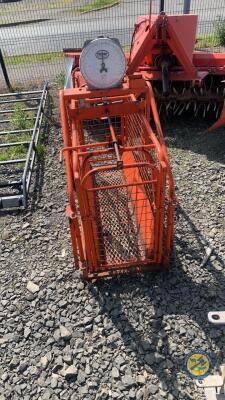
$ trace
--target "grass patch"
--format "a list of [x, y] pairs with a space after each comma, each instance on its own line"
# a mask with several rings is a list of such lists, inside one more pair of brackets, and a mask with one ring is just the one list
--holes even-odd
[[[34, 121], [29, 118], [34, 117], [33, 111], [29, 111], [27, 112], [23, 110], [24, 105], [20, 104], [17, 104], [11, 116], [10, 120], [10, 124], [14, 130], [22, 130], [31, 129], [29, 133], [25, 132], [20, 134], [5, 134], [0, 136], [0, 144], [18, 143], [18, 145], [5, 147], [0, 149], [0, 161], [3, 161], [26, 158], [27, 153], [32, 137], [33, 130], [32, 129], [34, 126]], [[43, 159], [45, 154], [45, 147], [43, 143], [40, 143], [43, 139], [42, 134], [40, 134], [39, 139], [39, 143], [36, 145], [36, 156], [39, 161]], [[30, 142], [23, 145], [22, 142]]]
[[53, 1], [46, 1], [42, 3], [37, 2], [33, 2], [28, 4], [24, 4], [23, 2], [17, 3], [13, 3], [9, 4], [1, 5], [1, 15], [5, 15], [15, 13], [20, 13], [38, 11], [44, 10], [43, 11], [47, 10], [62, 9], [67, 6], [73, 6], [74, 4], [74, 0], [55, 0]]
[[129, 44], [127, 44], [123, 46], [123, 50], [125, 53], [129, 53], [130, 51], [131, 45]]
[[10, 134], [4, 135], [0, 137], [0, 143], [5, 143], [18, 142], [30, 141], [31, 139], [31, 134], [29, 134], [23, 133], [25, 134], [16, 135]]
[[56, 77], [56, 81], [57, 85], [60, 89], [64, 87], [65, 81], [65, 74], [64, 72], [60, 72]]
[[[28, 144], [26, 145], [21, 145], [3, 148], [0, 149], [0, 161], [5, 161], [15, 159], [25, 158], [28, 150]], [[37, 158], [39, 161], [43, 159], [45, 155], [45, 147], [43, 143], [38, 143], [36, 147], [36, 154]], [[31, 135], [27, 134], [23, 134], [21, 135], [16, 137], [16, 138], [15, 142], [19, 143], [25, 141], [30, 141], [31, 139]], [[2, 142], [7, 143], [14, 142], [13, 137], [12, 135], [7, 135], [7, 137], [5, 137], [4, 142], [2, 139]]]
[[36, 147], [36, 152], [37, 158], [39, 161], [43, 159], [45, 154], [45, 147], [43, 143], [38, 143]]
[[92, 0], [90, 3], [76, 9], [76, 11], [81, 12], [87, 12], [92, 11], [96, 9], [100, 9], [105, 7], [107, 6], [111, 6], [120, 2], [117, 0]]
[[25, 158], [27, 152], [28, 146], [23, 145], [19, 145], [17, 146], [9, 147], [4, 149], [0, 149], [0, 161], [4, 161], [16, 159]]
[[218, 41], [220, 46], [225, 46], [225, 19], [219, 18], [215, 23], [216, 35], [218, 39]]
[[48, 53], [44, 53], [30, 54], [11, 56], [5, 56], [4, 58], [6, 65], [13, 65], [26, 64], [33, 63], [46, 62], [58, 60], [63, 59], [63, 53], [61, 52], [50, 52]]
[[11, 123], [14, 129], [17, 130], [22, 130], [29, 129], [33, 127], [33, 121], [29, 120], [27, 114], [23, 111], [22, 106], [23, 105], [17, 104], [11, 118]]
[[[23, 109], [21, 104], [17, 104], [13, 113], [10, 119], [10, 123], [15, 130], [22, 130], [29, 129], [33, 127], [33, 121], [29, 120], [27, 115]], [[0, 161], [3, 161], [15, 159], [25, 158], [27, 153], [29, 144], [18, 144], [17, 146], [5, 147], [0, 149]], [[31, 138], [31, 134], [25, 133], [16, 136], [8, 134], [1, 138], [1, 143], [5, 143], [5, 144], [13, 142], [17, 142], [19, 143], [25, 141], [30, 142]]]
[[216, 34], [213, 34], [209, 35], [201, 35], [197, 37], [197, 40], [195, 45], [195, 49], [210, 48], [214, 47], [218, 47], [220, 44], [218, 38]]
[[[17, 136], [16, 139], [17, 142], [30, 141], [31, 139], [31, 137], [32, 131], [31, 134], [22, 134]], [[9, 141], [12, 141], [12, 136], [11, 134], [11, 140]]]

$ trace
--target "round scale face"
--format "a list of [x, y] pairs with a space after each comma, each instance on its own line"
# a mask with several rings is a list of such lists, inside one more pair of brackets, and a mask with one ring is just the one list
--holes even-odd
[[126, 59], [124, 54], [121, 48], [116, 42], [109, 38], [97, 38], [87, 44], [83, 49], [81, 53], [80, 60], [80, 70], [83, 76], [87, 83], [91, 88], [100, 89], [105, 89], [115, 87], [119, 85], [125, 74], [126, 68]]

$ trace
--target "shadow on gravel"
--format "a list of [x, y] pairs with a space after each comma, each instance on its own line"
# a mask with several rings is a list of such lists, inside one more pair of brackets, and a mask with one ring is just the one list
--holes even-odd
[[52, 126], [53, 126], [53, 122], [51, 118], [54, 105], [53, 100], [50, 94], [47, 96], [47, 101], [44, 114], [43, 124], [40, 137], [39, 144], [44, 145], [44, 151], [40, 154], [36, 156], [35, 169], [33, 176], [33, 186], [32, 184], [33, 190], [29, 195], [30, 201], [30, 211], [33, 212], [35, 211], [41, 199], [42, 195], [42, 191], [44, 180], [45, 171], [46, 157], [46, 153], [45, 149], [48, 144], [49, 136], [49, 132]]
[[225, 127], [219, 129], [212, 132], [206, 132], [207, 128], [209, 128], [210, 124], [202, 121], [195, 121], [180, 120], [176, 121], [172, 121], [165, 124], [166, 141], [167, 147], [178, 148], [185, 150], [188, 150], [197, 154], [206, 155], [207, 159], [211, 161], [215, 161], [220, 163], [225, 164]]
[[[148, 274], [118, 277], [97, 282], [96, 286], [90, 286], [90, 290], [97, 300], [101, 309], [102, 314], [109, 319], [120, 334], [128, 354], [134, 354], [133, 359], [138, 365], [139, 369], [145, 370], [156, 375], [165, 386], [165, 391], [174, 395], [174, 389], [178, 385], [177, 374], [181, 373], [185, 357], [188, 352], [198, 348], [212, 352], [212, 341], [219, 349], [216, 362], [220, 365], [223, 356], [225, 341], [224, 330], [209, 324], [206, 314], [211, 310], [225, 310], [225, 297], [224, 293], [225, 277], [222, 272], [225, 268], [225, 262], [214, 252], [220, 270], [216, 269], [210, 261], [204, 268], [199, 267], [205, 254], [205, 248], [208, 244], [206, 240], [183, 209], [179, 208], [177, 212], [177, 218], [183, 222], [177, 225], [173, 254], [171, 262], [171, 268], [168, 273]], [[181, 253], [188, 255], [189, 261], [184, 263], [180, 258]], [[182, 391], [183, 399], [193, 399], [189, 394]], [[192, 263], [195, 263], [195, 271], [191, 269]], [[210, 272], [212, 277], [211, 282], [208, 276]], [[189, 239], [192, 234], [193, 241]], [[112, 347], [116, 349], [114, 342]]]
[[0, 209], [0, 219], [6, 216], [16, 216], [20, 214], [20, 213], [24, 211], [21, 209]]

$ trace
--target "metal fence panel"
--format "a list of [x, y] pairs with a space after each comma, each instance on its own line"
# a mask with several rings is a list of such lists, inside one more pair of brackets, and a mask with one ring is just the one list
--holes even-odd
[[[149, 10], [149, 0], [40, 0], [33, 0], [9, 1], [3, 0], [0, 4], [0, 47], [4, 56], [11, 81], [15, 85], [22, 82], [39, 82], [46, 79], [62, 79], [64, 64], [62, 49], [66, 47], [78, 48], [82, 46], [85, 40], [94, 38], [99, 35], [105, 35], [118, 38], [125, 49], [129, 48], [135, 20], [140, 15], [147, 14]], [[213, 37], [215, 30], [215, 21], [219, 18], [225, 19], [225, 0], [191, 0], [190, 12], [199, 14], [198, 35], [201, 39], [201, 43], [207, 47], [217, 44]], [[165, 10], [168, 14], [183, 13], [184, 0], [164, 0]], [[161, 0], [152, 0], [152, 13], [158, 13]], [[0, 87], [5, 83], [0, 70]]]

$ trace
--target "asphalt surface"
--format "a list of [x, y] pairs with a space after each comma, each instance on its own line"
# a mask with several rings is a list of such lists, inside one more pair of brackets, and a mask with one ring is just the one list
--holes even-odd
[[[85, 39], [89, 39], [101, 34], [117, 37], [123, 45], [130, 43], [134, 23], [138, 15], [148, 14], [148, 1], [144, 0], [139, 1], [133, 0], [122, 0], [118, 6], [100, 11], [83, 14], [76, 13], [67, 7], [63, 13], [61, 8], [60, 10], [46, 11], [47, 20], [39, 23], [33, 23], [26, 25], [21, 25], [5, 27], [0, 28], [0, 46], [4, 54], [9, 55], [17, 55], [43, 52], [60, 51], [65, 47], [81, 47]], [[192, 0], [191, 5], [191, 12], [196, 12], [199, 16], [199, 33], [204, 34], [211, 32], [213, 29], [214, 20], [219, 16], [225, 18], [225, 8], [223, 0], [204, 0], [204, 9], [202, 0]], [[165, 3], [165, 10], [169, 13], [173, 13], [182, 12], [183, 6], [183, 0], [174, 1], [168, 0]], [[153, 12], [158, 12], [159, 8], [159, 0], [153, 0]], [[39, 10], [34, 16], [38, 19], [40, 15], [43, 19], [43, 10]], [[26, 17], [26, 10], [23, 15]]]

